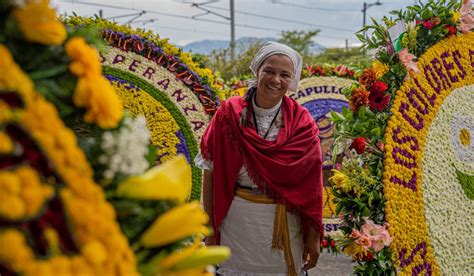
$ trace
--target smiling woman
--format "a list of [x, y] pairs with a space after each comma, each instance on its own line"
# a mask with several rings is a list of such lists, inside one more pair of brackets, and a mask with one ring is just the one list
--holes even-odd
[[302, 67], [300, 55], [292, 49], [279, 43], [267, 43], [258, 51], [250, 66], [257, 79], [250, 84], [244, 96], [231, 97], [228, 101], [224, 101], [214, 116], [201, 141], [201, 153], [196, 160], [197, 165], [204, 169], [203, 199], [205, 210], [209, 213], [216, 237], [205, 240], [207, 244], [221, 243], [232, 249], [232, 258], [220, 266], [218, 273], [225, 275], [243, 274], [255, 276], [272, 275], [303, 275], [303, 271], [315, 266], [319, 255], [320, 237], [322, 233], [322, 171], [321, 152], [317, 127], [309, 112], [292, 99], [284, 95], [289, 91], [296, 91]]

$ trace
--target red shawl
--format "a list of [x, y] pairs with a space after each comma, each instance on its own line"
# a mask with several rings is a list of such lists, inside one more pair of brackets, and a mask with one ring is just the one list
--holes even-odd
[[214, 162], [213, 181], [214, 189], [213, 193], [214, 205], [214, 232], [218, 243], [220, 239], [218, 230], [234, 198], [234, 187], [237, 181], [240, 168], [244, 165], [251, 178], [262, 191], [264, 186], [267, 195], [277, 203], [283, 203], [288, 211], [295, 212], [301, 217], [304, 229], [311, 225], [322, 234], [322, 164], [320, 142], [318, 135], [319, 130], [309, 112], [293, 100], [285, 96], [282, 103], [282, 110], [283, 126], [280, 130], [276, 141], [267, 141], [257, 134], [254, 128], [241, 126], [240, 119], [243, 109], [247, 104], [242, 97], [233, 97], [223, 102], [211, 121], [203, 136], [201, 143], [201, 152], [204, 158]]

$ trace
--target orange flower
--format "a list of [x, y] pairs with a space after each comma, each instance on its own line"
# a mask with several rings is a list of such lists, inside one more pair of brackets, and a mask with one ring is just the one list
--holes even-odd
[[59, 45], [63, 43], [67, 36], [67, 32], [64, 26], [57, 18], [55, 11], [49, 7], [49, 0], [42, 0], [38, 1], [27, 1], [26, 5], [15, 10], [13, 14], [26, 40], [47, 45]]
[[367, 68], [369, 69], [364, 69], [364, 70], [361, 77], [359, 77], [359, 82], [362, 86], [363, 85], [369, 89], [374, 83], [377, 79], [377, 71], [372, 68]]
[[353, 90], [353, 93], [350, 99], [349, 104], [350, 109], [354, 112], [357, 112], [361, 106], [366, 106], [369, 102], [369, 92], [363, 87], [358, 87]]

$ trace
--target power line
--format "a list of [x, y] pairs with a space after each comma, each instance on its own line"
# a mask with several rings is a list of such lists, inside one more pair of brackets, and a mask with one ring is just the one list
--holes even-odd
[[[131, 11], [146, 11], [146, 13], [172, 17], [184, 19], [191, 20], [206, 22], [224, 25], [228, 25], [228, 23], [226, 22], [215, 20], [199, 18], [193, 18], [189, 16], [185, 16], [181, 15], [162, 12], [153, 11], [149, 11], [141, 9], [125, 7], [106, 4], [93, 3], [89, 2], [75, 1], [66, 1], [64, 0], [60, 2], [75, 4], [77, 4], [93, 6], [106, 8], [110, 8]], [[257, 26], [245, 24], [235, 24], [235, 26], [252, 29], [268, 31], [273, 31], [279, 33], [284, 30]], [[320, 35], [318, 34], [319, 37], [324, 38], [345, 39], [345, 37], [330, 36]]]
[[[306, 22], [288, 19], [284, 19], [276, 17], [269, 16], [247, 12], [239, 11], [235, 11], [235, 13], [243, 14], [245, 15], [274, 20], [291, 23], [300, 24], [307, 26], [312, 26], [322, 28], [344, 31], [354, 32], [354, 30], [323, 25], [314, 24]], [[208, 6], [206, 7], [211, 8], [218, 10], [226, 11], [230, 11], [227, 9], [218, 7]]]
[[359, 10], [340, 9], [339, 9], [319, 8], [310, 6], [307, 6], [294, 4], [282, 2], [280, 2], [273, 0], [272, 3], [288, 6], [306, 9], [319, 10], [319, 11], [332, 12], [359, 12]]

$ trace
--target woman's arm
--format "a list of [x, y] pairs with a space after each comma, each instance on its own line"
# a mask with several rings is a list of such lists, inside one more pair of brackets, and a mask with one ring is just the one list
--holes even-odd
[[303, 270], [308, 270], [316, 266], [320, 253], [320, 233], [312, 226], [310, 226], [304, 242], [303, 257], [303, 261], [304, 265]]
[[[209, 221], [208, 226], [214, 229], [214, 223], [213, 210], [214, 206], [213, 195], [213, 171], [208, 170], [204, 170], [203, 185], [203, 204], [205, 212], [207, 213], [209, 217]], [[215, 240], [214, 235], [207, 237], [205, 240], [206, 245], [214, 245], [216, 244]]]

